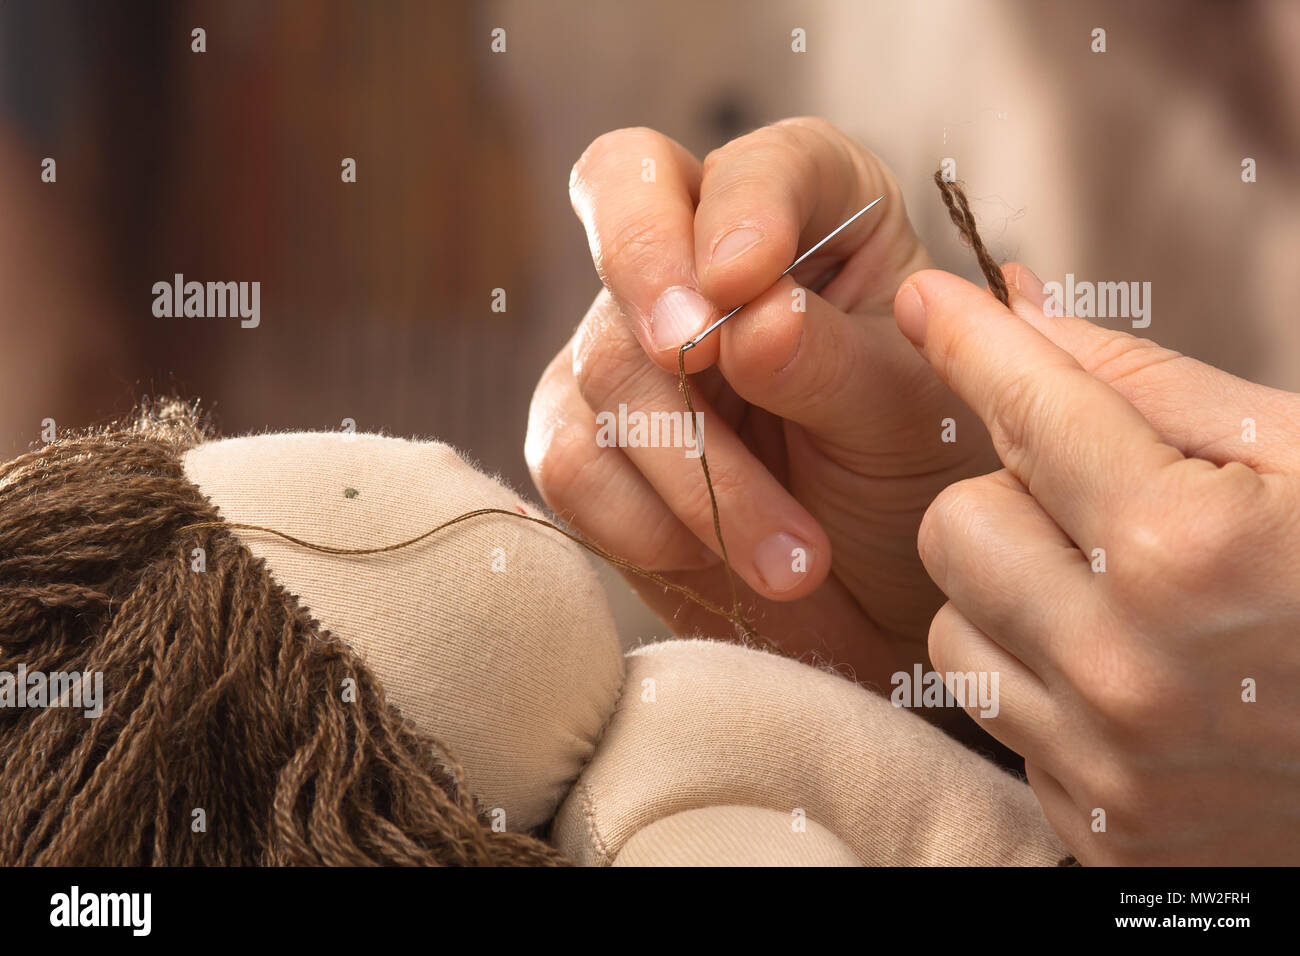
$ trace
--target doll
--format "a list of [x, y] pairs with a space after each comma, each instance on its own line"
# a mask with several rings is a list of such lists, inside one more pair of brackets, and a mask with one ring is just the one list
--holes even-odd
[[0, 864], [245, 865], [1055, 864], [1067, 854], [1026, 785], [916, 716], [840, 675], [722, 639], [676, 639], [623, 650], [590, 558], [553, 529], [494, 513], [461, 523], [409, 547], [356, 556], [328, 549], [381, 548], [468, 511], [491, 507], [537, 517], [538, 509], [440, 443], [341, 433], [270, 434], [216, 440], [190, 406], [164, 401], [113, 427], [66, 436], [0, 467], [0, 674], [12, 674], [13, 706], [0, 699]]

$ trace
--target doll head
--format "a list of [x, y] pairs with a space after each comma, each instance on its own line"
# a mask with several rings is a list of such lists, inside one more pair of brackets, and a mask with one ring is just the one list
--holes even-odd
[[[466, 465], [446, 446], [373, 437], [309, 436], [310, 449], [275, 435], [209, 443], [190, 409], [165, 404], [120, 427], [62, 439], [0, 467], [0, 676], [0, 789], [0, 864], [303, 864], [556, 863], [562, 856], [529, 832], [548, 820], [593, 747], [607, 714], [586, 704], [585, 687], [618, 684], [622, 664], [607, 611], [578, 549], [543, 529], [488, 518], [409, 553], [343, 560], [236, 533], [223, 520], [258, 518], [292, 533], [307, 524], [342, 548], [387, 543], [429, 517], [456, 514], [466, 501], [522, 507], [507, 489]], [[405, 455], [375, 455], [376, 445], [401, 445]]]

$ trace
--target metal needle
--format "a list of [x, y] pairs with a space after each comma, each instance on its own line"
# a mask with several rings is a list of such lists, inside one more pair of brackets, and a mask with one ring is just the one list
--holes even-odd
[[[777, 279], [786, 276], [810, 257], [842, 231], [885, 198], [883, 194], [861, 209], [797, 258]], [[746, 307], [742, 305], [737, 307], [714, 322], [695, 337], [683, 345], [680, 350], [684, 352], [695, 347], [730, 318]]]

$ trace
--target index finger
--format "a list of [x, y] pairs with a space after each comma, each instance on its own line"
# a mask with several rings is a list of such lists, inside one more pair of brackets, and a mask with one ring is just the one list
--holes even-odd
[[1148, 421], [1114, 389], [1091, 376], [1069, 355], [987, 293], [963, 279], [934, 269], [911, 275], [900, 288], [894, 304], [899, 328], [922, 352], [940, 376], [987, 425], [999, 458], [1082, 549], [1103, 537], [1104, 525], [1122, 504], [1145, 491], [1154, 472], [1184, 458], [1178, 450], [1162, 442]]

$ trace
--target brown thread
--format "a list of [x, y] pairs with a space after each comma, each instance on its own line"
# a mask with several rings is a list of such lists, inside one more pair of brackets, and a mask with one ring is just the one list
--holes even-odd
[[934, 179], [944, 203], [963, 240], [973, 249], [980, 267], [993, 294], [1005, 306], [1009, 307], [1009, 292], [1001, 268], [989, 253], [980, 236], [963, 189], [959, 183], [945, 180], [941, 169], [935, 172]]
[[498, 515], [530, 522], [549, 529], [567, 538], [616, 567], [649, 579], [668, 589], [680, 594], [708, 611], [736, 622], [744, 636], [762, 639], [734, 608], [730, 611], [711, 601], [690, 587], [677, 583], [660, 574], [641, 567], [547, 520], [500, 508], [480, 508], [458, 515], [410, 539], [387, 545], [368, 548], [342, 548], [310, 542], [270, 527], [221, 520], [191, 524], [179, 529], [184, 532], [209, 528], [223, 528], [254, 531], [270, 534], [307, 549], [328, 554], [358, 556], [390, 552], [407, 548], [459, 523], [487, 515]]
[[[498, 515], [533, 523], [559, 533], [617, 568], [650, 580], [686, 598], [700, 607], [733, 623], [741, 640], [779, 653], [777, 646], [758, 632], [741, 611], [734, 569], [729, 559], [721, 528], [719, 509], [702, 438], [699, 434], [701, 468], [710, 504], [713, 527], [726, 572], [731, 600], [731, 609], [723, 608], [693, 589], [612, 553], [596, 544], [547, 520], [499, 508], [483, 508], [460, 514], [414, 537], [388, 545], [365, 548], [342, 548], [310, 542], [270, 527], [220, 520], [194, 523], [180, 529], [185, 532], [210, 528], [224, 528], [268, 533], [302, 547], [326, 554], [360, 556], [391, 552], [413, 546], [459, 523], [486, 515]], [[695, 420], [695, 410], [684, 362], [687, 349], [684, 345], [678, 352], [679, 386], [691, 421]]]
[[[736, 587], [734, 570], [730, 562], [721, 529], [719, 509], [704, 447], [703, 434], [697, 433], [700, 454], [699, 458], [710, 503], [713, 526], [725, 568], [732, 602], [731, 610], [728, 616], [739, 630], [743, 638], [756, 639], [772, 648], [771, 642], [760, 636], [741, 613], [738, 592]], [[694, 422], [696, 414], [685, 367], [685, 356], [688, 344], [683, 344], [678, 351], [679, 388], [683, 396], [688, 413], [688, 420]]]

